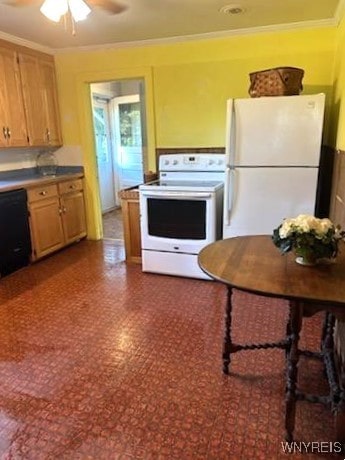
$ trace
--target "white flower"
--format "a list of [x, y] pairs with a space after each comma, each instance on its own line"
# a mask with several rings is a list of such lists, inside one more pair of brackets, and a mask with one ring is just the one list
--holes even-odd
[[294, 219], [294, 223], [300, 233], [307, 233], [314, 229], [317, 225], [317, 220], [314, 216], [301, 214]]
[[341, 240], [345, 241], [345, 231], [341, 231], [340, 226], [335, 226], [330, 219], [326, 218], [321, 219], [307, 214], [301, 214], [294, 218], [284, 219], [281, 225], [273, 231], [273, 243], [284, 253], [294, 250], [297, 255], [303, 255], [312, 252], [315, 258], [335, 258], [338, 252], [338, 242]]
[[293, 222], [292, 224], [293, 219], [285, 219], [283, 222], [283, 223], [279, 230], [279, 235], [282, 239], [286, 238], [292, 233], [293, 229]]
[[320, 219], [313, 216], [305, 214], [300, 214], [296, 218], [284, 219], [284, 220], [279, 230], [279, 236], [283, 239], [289, 237], [293, 233], [299, 234], [308, 233], [314, 231], [316, 238], [320, 239], [327, 234], [330, 229], [334, 228], [334, 224], [327, 218]]
[[324, 219], [319, 220], [318, 226], [315, 230], [317, 234], [323, 235], [327, 234], [328, 231], [334, 227], [333, 223], [328, 218], [324, 218]]
[[339, 228], [341, 227], [335, 227], [334, 238], [337, 240], [342, 239], [344, 236], [344, 232]]

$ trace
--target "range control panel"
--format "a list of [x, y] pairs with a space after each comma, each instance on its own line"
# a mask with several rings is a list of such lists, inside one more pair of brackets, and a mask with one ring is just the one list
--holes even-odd
[[182, 154], [177, 154], [161, 155], [159, 158], [159, 170], [162, 171], [224, 171], [225, 167], [225, 154], [211, 153], [204, 153], [186, 154], [180, 153]]

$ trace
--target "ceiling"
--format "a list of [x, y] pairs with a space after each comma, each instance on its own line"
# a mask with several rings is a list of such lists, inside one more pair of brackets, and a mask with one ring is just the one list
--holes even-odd
[[[109, 15], [98, 7], [93, 7], [91, 13], [85, 21], [76, 24], [76, 36], [72, 35], [69, 25], [65, 28], [63, 23], [54, 23], [43, 16], [38, 9], [44, 0], [32, 0], [31, 5], [19, 7], [9, 6], [10, 0], [0, 0], [0, 38], [9, 38], [13, 36], [52, 50], [82, 47], [90, 47], [106, 45], [121, 45], [146, 40], [187, 38], [200, 37], [203, 33], [210, 37], [248, 31], [248, 29], [257, 28], [287, 27], [292, 24], [296, 27], [303, 26], [329, 25], [336, 24], [344, 0], [194, 0], [117, 0], [128, 7], [125, 11], [116, 15]], [[219, 12], [221, 8], [228, 5], [240, 6], [244, 11], [236, 15]]]

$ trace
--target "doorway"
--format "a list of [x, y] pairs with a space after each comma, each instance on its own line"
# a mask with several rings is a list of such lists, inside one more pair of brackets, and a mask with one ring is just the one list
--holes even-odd
[[98, 175], [100, 186], [100, 196], [102, 209], [102, 213], [108, 212], [116, 207], [117, 203], [116, 199], [114, 175], [114, 164], [112, 150], [112, 145], [110, 126], [110, 119], [109, 104], [107, 100], [97, 96], [93, 96], [93, 112], [94, 130]]
[[145, 156], [146, 148], [145, 95], [143, 78], [134, 80], [116, 80], [109, 82], [91, 84], [90, 86], [93, 114], [93, 121], [97, 169], [102, 213], [103, 233], [103, 238], [123, 239], [121, 204], [119, 196], [120, 190], [138, 185], [143, 182], [146, 160]]
[[140, 98], [139, 93], [134, 95], [115, 97], [112, 101], [112, 106], [115, 137], [115, 162], [118, 168], [117, 172], [119, 189], [133, 187], [142, 182], [143, 176], [142, 136]]

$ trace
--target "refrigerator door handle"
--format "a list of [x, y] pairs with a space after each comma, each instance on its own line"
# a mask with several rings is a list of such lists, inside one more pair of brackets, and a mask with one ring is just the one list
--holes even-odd
[[229, 165], [234, 164], [235, 159], [233, 150], [235, 146], [233, 136], [235, 136], [234, 115], [234, 100], [230, 99], [227, 102], [227, 109], [226, 132], [226, 140], [225, 144], [226, 164]]
[[234, 201], [235, 181], [235, 168], [231, 168], [227, 167], [225, 173], [225, 182], [226, 184], [224, 202], [225, 200], [225, 207], [224, 205], [225, 213], [225, 225], [229, 226], [230, 224], [231, 219], [230, 219]]

